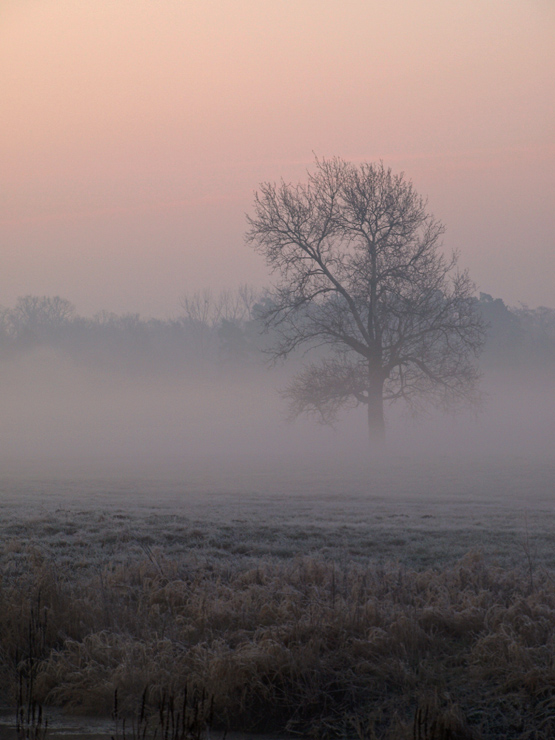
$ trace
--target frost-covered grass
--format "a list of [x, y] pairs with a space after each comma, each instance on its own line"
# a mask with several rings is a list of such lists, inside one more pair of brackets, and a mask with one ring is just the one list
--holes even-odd
[[471, 737], [470, 729], [485, 738], [552, 737], [555, 730], [555, 512], [545, 490], [535, 500], [497, 489], [490, 497], [462, 496], [456, 488], [431, 494], [409, 495], [400, 485], [392, 496], [380, 496], [363, 481], [329, 480], [325, 487], [297, 481], [296, 488], [284, 486], [262, 480], [245, 489], [153, 482], [5, 481], [0, 506], [0, 687], [5, 703], [16, 704], [20, 678], [38, 702], [74, 711], [110, 715], [116, 688], [121, 712], [134, 712], [146, 688], [153, 707], [165, 696], [179, 697], [184, 689], [213, 698], [214, 724], [232, 729], [312, 732], [321, 735], [428, 739], [434, 720], [436, 736]]

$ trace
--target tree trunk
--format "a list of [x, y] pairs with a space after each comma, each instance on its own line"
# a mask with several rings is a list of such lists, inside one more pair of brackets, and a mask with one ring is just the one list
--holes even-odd
[[383, 403], [383, 380], [370, 376], [369, 380], [368, 395], [368, 425], [369, 437], [371, 448], [378, 448], [382, 447], [385, 441], [385, 425]]

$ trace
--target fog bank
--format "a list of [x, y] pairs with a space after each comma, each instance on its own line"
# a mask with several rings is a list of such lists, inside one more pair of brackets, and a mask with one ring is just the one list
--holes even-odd
[[[451, 470], [452, 486], [486, 463], [514, 481], [514, 471], [542, 467], [548, 482], [555, 428], [555, 385], [545, 376], [487, 370], [484, 380], [484, 407], [447, 416], [434, 412], [412, 419], [393, 407], [388, 412], [387, 449], [377, 457], [368, 446], [364, 408], [348, 411], [334, 429], [304, 419], [286, 421], [286, 407], [277, 390], [284, 385], [291, 370], [286, 366], [270, 369], [262, 365], [230, 369], [225, 367], [191, 377], [172, 375], [128, 375], [103, 369], [86, 369], [48, 349], [36, 349], [23, 356], [0, 365], [3, 391], [0, 395], [0, 466], [4, 475], [43, 477], [85, 476], [100, 479], [127, 478], [203, 482], [206, 486], [279, 489], [279, 482], [303, 481], [308, 487], [327, 481], [326, 485], [376, 487], [378, 478], [385, 491], [393, 476], [406, 493], [431, 485], [445, 486], [445, 470]], [[434, 482], [434, 473], [443, 475], [441, 484]]]

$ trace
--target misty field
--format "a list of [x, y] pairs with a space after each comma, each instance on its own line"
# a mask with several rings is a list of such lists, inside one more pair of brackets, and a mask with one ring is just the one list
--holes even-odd
[[327, 469], [228, 476], [191, 475], [187, 483], [168, 480], [3, 478], [0, 502], [0, 687], [3, 706], [36, 703], [68, 712], [110, 717], [116, 692], [119, 716], [137, 719], [141, 703], [160, 714], [162, 702], [184, 703], [217, 730], [309, 734], [316, 737], [405, 738], [548, 738], [555, 730], [555, 512], [552, 499], [553, 463], [510, 458], [467, 461], [390, 461], [350, 476]]

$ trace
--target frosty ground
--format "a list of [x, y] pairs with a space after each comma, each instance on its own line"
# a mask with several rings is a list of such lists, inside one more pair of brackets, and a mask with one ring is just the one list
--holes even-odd
[[110, 716], [117, 688], [121, 711], [132, 716], [145, 693], [152, 708], [188, 688], [190, 696], [210, 695], [212, 726], [234, 730], [313, 733], [322, 736], [413, 737], [417, 707], [432, 706], [438, 717], [485, 737], [550, 737], [555, 699], [555, 548], [554, 464], [547, 459], [506, 455], [461, 460], [445, 456], [395, 459], [334, 472], [334, 465], [289, 469], [262, 466], [223, 472], [205, 468], [171, 477], [87, 476], [25, 476], [17, 471], [2, 477], [0, 502], [2, 701], [7, 705], [28, 699], [69, 711]]

